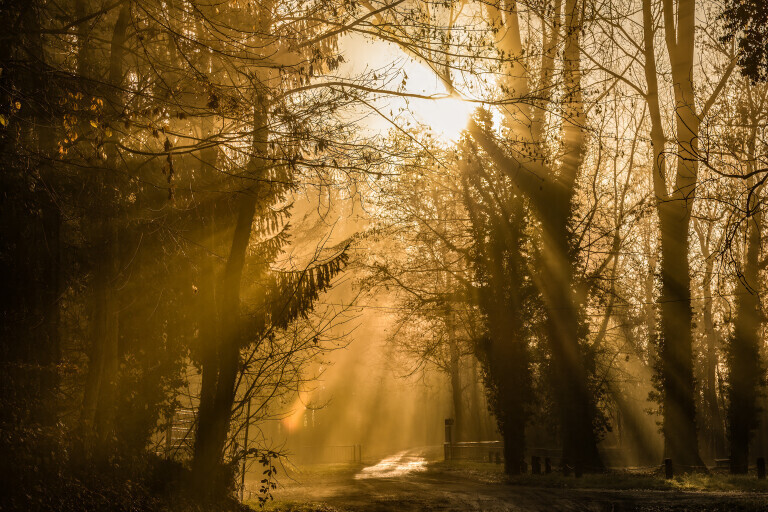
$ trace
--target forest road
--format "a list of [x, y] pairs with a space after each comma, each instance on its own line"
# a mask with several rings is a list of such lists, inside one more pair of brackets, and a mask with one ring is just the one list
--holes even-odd
[[318, 503], [317, 507], [302, 505], [297, 510], [386, 512], [437, 511], [509, 511], [530, 512], [571, 511], [608, 512], [654, 512], [658, 511], [719, 512], [768, 512], [768, 497], [763, 494], [632, 490], [586, 489], [520, 486], [490, 480], [479, 475], [433, 467], [425, 457], [417, 452], [401, 452], [362, 469], [328, 473], [312, 474], [280, 490], [275, 495], [277, 510], [291, 510], [299, 503]]

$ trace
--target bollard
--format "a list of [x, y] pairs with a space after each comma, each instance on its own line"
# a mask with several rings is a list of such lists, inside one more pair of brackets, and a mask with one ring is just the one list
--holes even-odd
[[454, 423], [454, 420], [448, 417], [445, 421], [445, 443], [444, 441], [445, 460], [452, 460], [453, 456], [453, 446], [452, 427]]
[[665, 474], [665, 478], [668, 479], [672, 479], [674, 476], [674, 472], [673, 468], [672, 459], [668, 458], [664, 460]]
[[531, 470], [532, 474], [536, 475], [540, 475], [541, 473], [541, 466], [540, 457], [538, 456], [532, 456], [531, 459]]
[[546, 457], [545, 460], [545, 474], [551, 474], [552, 470], [551, 465], [551, 461], [549, 457]]
[[766, 467], [765, 458], [760, 456], [757, 460], [757, 475], [758, 479], [762, 480], [766, 479]]

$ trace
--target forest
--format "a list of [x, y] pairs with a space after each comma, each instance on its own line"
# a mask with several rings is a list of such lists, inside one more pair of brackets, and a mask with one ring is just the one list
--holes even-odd
[[[664, 490], [651, 510], [666, 510], [680, 488], [698, 481], [693, 510], [732, 510], [721, 491], [739, 493], [741, 510], [768, 510], [765, 459], [768, 455], [768, 243], [762, 244], [768, 179], [768, 2], [756, 0], [0, 0], [0, 302], [0, 510], [580, 510], [604, 494], [568, 494], [568, 508], [534, 489], [551, 486]], [[294, 508], [280, 497], [300, 479], [315, 483], [303, 491], [310, 508]], [[467, 488], [496, 502], [442, 502], [440, 496]], [[382, 506], [385, 493], [401, 500]]]

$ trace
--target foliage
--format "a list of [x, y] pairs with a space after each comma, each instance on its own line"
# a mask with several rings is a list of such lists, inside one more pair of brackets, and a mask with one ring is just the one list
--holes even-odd
[[721, 16], [724, 21], [726, 34], [721, 37], [724, 42], [735, 41], [739, 51], [738, 60], [742, 70], [742, 74], [754, 82], [763, 82], [768, 80], [768, 6], [762, 0], [726, 0], [723, 12]]
[[[187, 487], [189, 470], [180, 463], [171, 461], [146, 453], [135, 455], [116, 452], [107, 460], [99, 462], [93, 460], [81, 451], [82, 441], [60, 427], [52, 429], [35, 428], [3, 430], [0, 445], [3, 455], [0, 470], [4, 483], [3, 507], [12, 510], [31, 510], [91, 511], [104, 510], [129, 511], [184, 511], [199, 510], [198, 504], [190, 499]], [[233, 511], [243, 509], [233, 498], [226, 498], [209, 510]]]

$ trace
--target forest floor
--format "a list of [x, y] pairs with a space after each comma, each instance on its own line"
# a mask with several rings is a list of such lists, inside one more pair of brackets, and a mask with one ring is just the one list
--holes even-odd
[[511, 479], [504, 476], [499, 466], [492, 464], [431, 462], [417, 450], [397, 454], [370, 465], [328, 465], [297, 468], [284, 475], [271, 503], [266, 508], [271, 511], [298, 512], [345, 512], [368, 511], [378, 512], [413, 511], [593, 511], [597, 512], [640, 511], [768, 511], [768, 482], [757, 480], [754, 476], [738, 477], [717, 474], [684, 476], [668, 481], [654, 474], [634, 475], [620, 473], [586, 475], [579, 479], [557, 475], [525, 476]]

